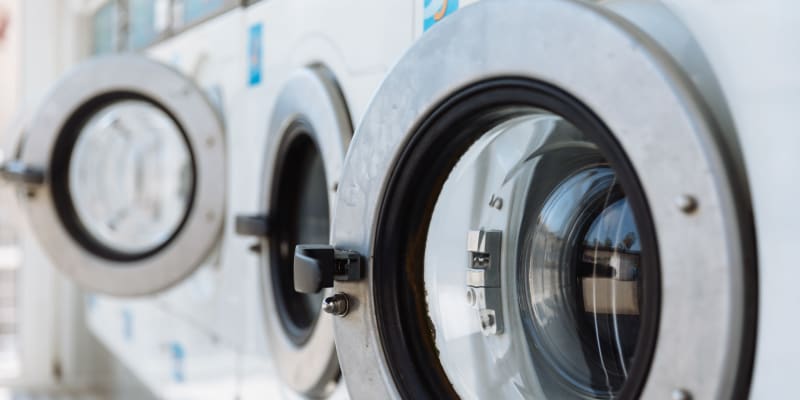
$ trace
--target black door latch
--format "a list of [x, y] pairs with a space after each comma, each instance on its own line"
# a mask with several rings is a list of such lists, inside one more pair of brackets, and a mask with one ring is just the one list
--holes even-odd
[[331, 245], [297, 245], [295, 250], [294, 265], [294, 286], [296, 291], [302, 293], [316, 293], [325, 288], [333, 287], [333, 281], [354, 281], [362, 278], [361, 256], [357, 253], [352, 251], [334, 249]]

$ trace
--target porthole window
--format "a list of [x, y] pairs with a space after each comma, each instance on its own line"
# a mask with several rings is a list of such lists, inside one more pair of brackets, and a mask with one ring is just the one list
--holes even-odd
[[166, 244], [180, 227], [187, 215], [192, 201], [194, 174], [192, 155], [181, 128], [163, 110], [144, 100], [125, 100], [112, 102], [94, 113], [78, 131], [67, 169], [68, 175], [65, 188], [79, 225], [88, 235], [87, 240], [99, 246], [99, 251], [130, 257], [146, 254]]
[[[385, 244], [377, 259], [384, 265], [375, 282], [407, 282], [424, 288], [424, 295], [383, 288], [381, 293], [394, 293], [398, 296], [378, 299], [384, 323], [405, 325], [409, 335], [423, 335], [418, 347], [432, 341], [445, 379], [459, 397], [482, 398], [500, 393], [504, 398], [615, 398], [624, 392], [633, 398], [644, 380], [655, 340], [659, 297], [657, 252], [651, 218], [636, 176], [608, 130], [590, 111], [564, 92], [534, 81], [503, 79], [478, 84], [456, 96], [434, 112], [435, 118], [422, 125], [417, 135], [425, 138], [408, 153], [414, 163], [400, 165], [387, 194], [384, 226], [392, 231], [379, 231], [378, 242]], [[424, 309], [430, 322], [415, 326], [412, 316]], [[393, 339], [386, 335], [386, 349], [392, 354]], [[439, 140], [450, 140], [450, 146], [439, 147]], [[414, 244], [416, 236], [425, 238], [421, 246]], [[403, 269], [392, 260], [405, 260]], [[401, 231], [406, 240], [395, 240]], [[391, 313], [399, 313], [399, 321], [395, 321]]]

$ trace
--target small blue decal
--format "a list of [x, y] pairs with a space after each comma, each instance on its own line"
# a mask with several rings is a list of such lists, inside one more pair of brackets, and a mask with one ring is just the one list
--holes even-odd
[[185, 382], [184, 366], [185, 352], [183, 348], [180, 343], [176, 342], [171, 342], [170, 348], [173, 364], [173, 370], [172, 377], [175, 382]]
[[250, 27], [249, 32], [248, 57], [249, 83], [250, 86], [258, 85], [261, 81], [263, 48], [262, 43], [262, 24], [258, 23]]
[[424, 32], [426, 31], [437, 22], [459, 9], [459, 0], [424, 0], [423, 23]]
[[123, 322], [122, 330], [123, 338], [127, 341], [131, 341], [133, 338], [133, 326], [134, 320], [133, 322], [134, 317], [132, 312], [128, 309], [122, 309], [122, 324]]
[[94, 309], [94, 308], [96, 304], [96, 296], [90, 293], [85, 295], [85, 301], [86, 307], [90, 310]]

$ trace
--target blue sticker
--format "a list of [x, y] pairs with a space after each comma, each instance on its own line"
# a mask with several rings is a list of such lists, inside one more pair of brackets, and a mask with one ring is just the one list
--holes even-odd
[[423, 23], [424, 31], [426, 31], [438, 21], [458, 10], [459, 4], [459, 0], [424, 0]]
[[127, 309], [122, 309], [122, 320], [123, 324], [122, 329], [123, 338], [127, 341], [131, 341], [133, 338], [133, 313]]
[[261, 81], [263, 48], [262, 43], [262, 24], [258, 23], [250, 27], [249, 32], [248, 57], [249, 81], [249, 85], [252, 86], [258, 85]]
[[185, 382], [184, 366], [185, 352], [183, 348], [180, 343], [176, 342], [172, 342], [170, 346], [170, 350], [172, 357], [173, 364], [172, 377], [175, 382]]
[[85, 295], [85, 301], [86, 307], [90, 310], [94, 309], [96, 304], [96, 297], [95, 295], [90, 293]]

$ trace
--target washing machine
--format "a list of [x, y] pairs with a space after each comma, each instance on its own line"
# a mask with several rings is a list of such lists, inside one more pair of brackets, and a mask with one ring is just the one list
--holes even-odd
[[258, 278], [249, 282], [258, 300], [248, 311], [248, 338], [244, 341], [242, 391], [243, 398], [347, 398], [347, 392], [342, 380], [334, 341], [332, 316], [321, 311], [326, 293], [302, 294], [294, 291], [293, 262], [295, 244], [301, 243], [328, 244], [341, 168], [352, 136], [354, 123], [361, 118], [372, 94], [390, 67], [413, 40], [413, 4], [368, 3], [350, 0], [333, 3], [303, 0], [258, 2], [246, 8], [249, 87], [245, 95], [247, 112], [246, 136], [236, 153], [240, 160], [232, 164], [234, 183], [231, 187], [236, 230], [246, 244], [241, 251], [250, 259], [239, 267], [258, 272]]
[[[245, 307], [241, 286], [248, 279], [236, 265], [237, 252], [227, 250], [228, 195], [232, 137], [244, 120], [239, 97], [245, 86], [243, 12], [237, 1], [199, 2], [131, 2], [128, 17], [130, 27], [127, 47], [137, 53], [101, 56], [78, 65], [55, 85], [26, 126], [15, 159], [3, 164], [3, 176], [18, 185], [27, 220], [38, 242], [57, 268], [87, 291], [85, 310], [88, 329], [159, 398], [234, 398], [238, 392], [239, 343], [244, 327], [244, 315], [234, 311]], [[152, 31], [153, 18], [163, 18], [172, 15], [166, 32]], [[158, 4], [171, 6], [159, 15]], [[144, 14], [146, 23], [136, 19]]]
[[727, 398], [781, 398], [794, 391], [792, 366], [800, 352], [792, 333], [799, 323], [789, 308], [799, 300], [793, 283], [792, 232], [800, 220], [794, 200], [798, 141], [789, 128], [797, 124], [799, 54], [788, 47], [797, 29], [797, 6], [787, 1], [752, 2], [660, 1], [485, 0], [462, 8], [417, 30], [424, 32], [386, 76], [356, 128], [338, 185], [331, 246], [297, 245], [294, 263], [295, 288], [302, 293], [334, 292], [324, 300], [333, 317], [335, 341], [344, 380], [353, 399], [390, 398], [649, 398], [696, 399]]

